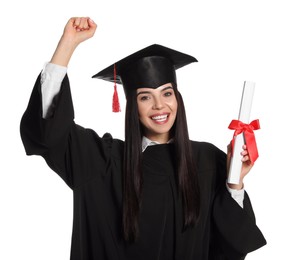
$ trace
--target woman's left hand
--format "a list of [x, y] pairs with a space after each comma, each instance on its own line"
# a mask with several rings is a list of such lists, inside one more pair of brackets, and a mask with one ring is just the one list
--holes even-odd
[[[233, 189], [239, 190], [243, 188], [243, 180], [244, 178], [249, 172], [253, 166], [253, 164], [250, 160], [248, 152], [247, 147], [246, 145], [243, 145], [241, 154], [242, 156], [242, 160], [241, 158], [242, 164], [241, 172], [240, 176], [240, 180], [239, 184], [228, 184], [229, 187]], [[229, 172], [229, 168], [230, 164], [232, 150], [231, 149], [231, 144], [229, 144], [227, 148], [227, 172]]]

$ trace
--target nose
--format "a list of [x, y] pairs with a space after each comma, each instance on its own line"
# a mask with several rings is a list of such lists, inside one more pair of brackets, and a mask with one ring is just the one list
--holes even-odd
[[164, 105], [163, 102], [160, 97], [154, 97], [153, 101], [154, 99], [153, 108], [155, 110], [159, 110], [163, 109]]

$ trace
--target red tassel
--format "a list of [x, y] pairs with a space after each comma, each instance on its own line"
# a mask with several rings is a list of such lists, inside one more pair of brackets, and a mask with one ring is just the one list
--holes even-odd
[[112, 108], [113, 112], [119, 112], [121, 111], [120, 108], [119, 100], [118, 95], [116, 81], [116, 67], [114, 63], [114, 88], [113, 101]]
[[115, 83], [114, 87], [113, 102], [112, 106], [113, 112], [119, 112], [121, 111], [120, 108], [119, 100], [117, 91], [117, 87]]

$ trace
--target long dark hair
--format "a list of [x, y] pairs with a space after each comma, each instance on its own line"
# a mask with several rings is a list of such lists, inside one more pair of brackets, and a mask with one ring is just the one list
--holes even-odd
[[[123, 232], [125, 240], [131, 242], [135, 241], [139, 234], [139, 219], [142, 191], [142, 187], [143, 181], [141, 164], [142, 160], [142, 138], [143, 132], [138, 115], [137, 96], [136, 89], [127, 94], [126, 112], [125, 119], [125, 143], [124, 154], [123, 177]], [[181, 193], [183, 204], [184, 228], [195, 225], [198, 221], [200, 208], [200, 196], [198, 180], [192, 156], [192, 152], [189, 137], [185, 110], [182, 97], [175, 84], [172, 84], [178, 105], [176, 120], [172, 128], [172, 137], [174, 141], [176, 158], [175, 158], [177, 169], [177, 176], [179, 191]]]

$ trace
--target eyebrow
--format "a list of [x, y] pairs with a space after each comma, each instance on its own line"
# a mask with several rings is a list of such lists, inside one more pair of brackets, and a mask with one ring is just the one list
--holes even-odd
[[[149, 94], [152, 92], [148, 91], [139, 91], [141, 92], [137, 93], [137, 96], [141, 94]], [[167, 86], [160, 91], [162, 92], [169, 89], [173, 89], [173, 86]]]

